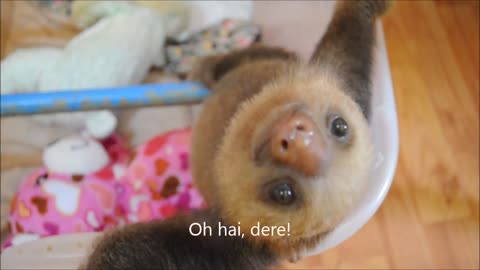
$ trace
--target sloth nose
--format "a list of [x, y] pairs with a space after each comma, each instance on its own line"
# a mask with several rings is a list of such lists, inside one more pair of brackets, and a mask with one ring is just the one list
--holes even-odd
[[325, 144], [314, 122], [310, 118], [303, 114], [299, 113], [293, 115], [285, 118], [276, 125], [271, 145], [272, 156], [275, 161], [288, 166], [307, 176], [314, 176], [319, 174], [322, 157], [325, 153]]

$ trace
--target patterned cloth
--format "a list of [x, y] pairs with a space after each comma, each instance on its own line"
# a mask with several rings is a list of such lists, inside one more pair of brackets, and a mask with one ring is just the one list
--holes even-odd
[[126, 174], [125, 183], [119, 197], [119, 205], [127, 214], [126, 223], [133, 223], [139, 221], [146, 221], [156, 218], [168, 218], [174, 215], [178, 212], [203, 207], [203, 201], [199, 193], [192, 185], [193, 183], [191, 175], [189, 160], [189, 150], [191, 129], [185, 129], [183, 130], [175, 131], [155, 137], [140, 147]]
[[192, 184], [189, 162], [190, 129], [183, 129], [156, 136], [139, 147], [131, 163], [127, 164], [130, 156], [119, 137], [111, 137], [101, 142], [111, 157], [111, 163], [99, 171], [89, 175], [69, 175], [49, 172], [44, 168], [40, 168], [29, 176], [21, 185], [11, 204], [8, 222], [10, 237], [3, 243], [2, 248], [40, 238], [60, 234], [97, 231], [141, 221], [169, 218], [179, 212], [204, 207], [204, 201]]
[[190, 71], [194, 60], [198, 57], [228, 52], [232, 50], [244, 48], [249, 46], [260, 39], [260, 28], [252, 23], [238, 20], [227, 19], [204, 30], [194, 34], [182, 41], [177, 41], [171, 40], [167, 42], [165, 49], [167, 62], [166, 69], [177, 74], [185, 74]]

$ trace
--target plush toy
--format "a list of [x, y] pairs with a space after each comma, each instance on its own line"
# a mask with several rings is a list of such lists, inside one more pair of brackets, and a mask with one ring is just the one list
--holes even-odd
[[[44, 92], [60, 90], [76, 90], [90, 88], [114, 87], [139, 84], [143, 81], [151, 67], [163, 65], [165, 61], [164, 57], [163, 48], [167, 33], [173, 35], [185, 26], [186, 7], [180, 3], [158, 4], [153, 9], [147, 4], [138, 4], [126, 1], [75, 1], [72, 10], [72, 18], [80, 27], [88, 27], [73, 39], [63, 48], [37, 48], [21, 49], [8, 56], [1, 64], [2, 75], [0, 79], [1, 94], [24, 92]], [[35, 119], [45, 124], [81, 127], [86, 120], [99, 112], [77, 112], [51, 115], [34, 116]]]
[[[105, 18], [113, 17], [124, 14], [129, 14], [144, 9], [150, 11], [156, 18], [153, 29], [147, 29], [152, 26], [146, 20], [144, 25], [140, 25], [136, 28], [135, 25], [129, 25], [130, 30], [137, 29], [141, 30], [143, 28], [160, 38], [158, 40], [162, 44], [150, 44], [154, 52], [151, 65], [158, 67], [164, 66], [165, 62], [163, 50], [163, 43], [166, 37], [174, 37], [184, 32], [189, 21], [188, 15], [191, 7], [185, 2], [179, 1], [143, 1], [139, 0], [133, 1], [121, 1], [115, 0], [101, 1], [78, 0], [73, 2], [71, 17], [75, 24], [82, 29], [88, 28]], [[129, 39], [126, 35], [121, 41], [133, 42], [131, 44], [140, 43], [135, 46], [139, 49], [145, 48], [144, 44], [140, 44], [142, 40]], [[119, 27], [128, 25], [117, 23]]]
[[183, 42], [193, 38], [197, 42], [196, 34], [228, 18], [245, 22], [252, 18], [252, 1], [222, 1], [214, 2], [192, 1], [183, 2], [179, 1], [90, 1], [76, 0], [70, 7], [72, 20], [83, 32], [70, 41], [65, 48], [38, 48], [20, 49], [7, 57], [1, 64], [2, 74], [0, 81], [1, 94], [24, 92], [66, 90], [74, 90], [86, 88], [111, 87], [141, 83], [150, 66], [162, 66], [166, 63], [163, 47], [165, 39], [169, 37]]
[[[197, 37], [203, 37], [204, 30], [228, 18], [245, 22], [251, 20], [253, 1], [145, 1], [141, 0], [121, 1], [114, 0], [104, 1], [91, 1], [77, 0], [61, 4], [74, 24], [84, 31], [71, 40], [64, 48], [45, 47], [37, 48], [19, 49], [2, 61], [0, 83], [1, 94], [28, 92], [41, 92], [122, 86], [139, 84], [144, 81], [149, 70], [153, 66], [159, 67], [167, 65], [169, 71], [182, 75], [190, 69], [193, 57], [221, 51], [224, 46], [218, 42], [205, 38], [199, 41]], [[100, 118], [95, 115], [100, 111], [61, 113], [34, 116], [33, 120], [47, 126], [59, 126], [77, 130], [83, 128], [83, 124], [91, 117]], [[167, 37], [182, 43], [179, 46], [175, 45], [165, 52], [164, 47]], [[233, 37], [228, 37], [231, 41], [226, 43], [248, 45], [250, 41], [239, 41]], [[47, 1], [54, 10], [58, 1]], [[104, 126], [115, 126], [110, 122], [105, 122]], [[103, 111], [104, 116], [109, 111]]]
[[17, 244], [27, 240], [35, 239], [43, 236], [84, 231], [96, 231], [112, 225], [117, 221], [113, 217], [115, 213], [115, 179], [120, 177], [113, 172], [126, 165], [128, 154], [121, 140], [115, 135], [102, 142], [83, 135], [76, 135], [61, 139], [48, 146], [44, 152], [44, 166], [31, 174], [21, 185], [11, 204], [9, 219], [9, 229], [12, 233], [11, 244]]
[[[27, 177], [20, 187], [11, 204], [8, 225], [11, 235], [3, 245], [5, 247], [52, 235], [80, 232], [101, 231], [105, 229], [141, 221], [168, 218], [179, 212], [204, 207], [203, 199], [192, 185], [192, 178], [190, 173], [189, 156], [190, 128], [156, 136], [139, 147], [134, 155], [128, 151], [120, 137], [114, 134], [103, 140], [94, 139], [88, 134], [70, 136], [56, 141], [49, 145], [44, 152], [44, 167], [40, 168]], [[133, 155], [133, 161], [129, 161]]]
[[147, 221], [153, 218], [169, 218], [177, 213], [194, 208], [199, 208], [203, 206], [203, 199], [193, 185], [189, 161], [189, 155], [191, 131], [188, 127], [187, 129], [178, 130], [154, 137], [138, 148], [135, 157], [128, 168], [124, 177], [125, 181], [119, 199], [119, 205], [128, 212], [127, 219], [127, 223], [142, 221]]
[[[154, 5], [141, 2], [119, 1], [73, 1], [71, 20], [81, 28], [86, 30], [75, 37], [63, 48], [39, 48], [21, 49], [8, 56], [2, 63], [1, 93], [65, 90], [74, 90], [86, 88], [114, 87], [141, 83], [151, 65], [161, 66], [164, 62], [163, 45], [167, 35], [173, 36], [184, 30], [187, 20], [187, 5], [180, 3], [168, 1], [168, 3]], [[28, 74], [21, 71], [29, 71], [28, 76], [22, 76]], [[20, 77], [23, 84], [19, 85]]]

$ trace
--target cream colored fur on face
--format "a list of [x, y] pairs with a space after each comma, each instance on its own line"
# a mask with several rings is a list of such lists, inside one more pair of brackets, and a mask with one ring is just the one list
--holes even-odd
[[[282, 238], [287, 242], [313, 237], [333, 229], [351, 210], [364, 190], [367, 181], [373, 158], [373, 146], [370, 140], [367, 122], [356, 103], [342, 91], [333, 74], [313, 68], [295, 67], [287, 76], [266, 86], [262, 91], [251, 99], [243, 103], [228, 126], [214, 163], [214, 171], [218, 184], [217, 188], [224, 191], [219, 194], [222, 205], [229, 206], [223, 209], [226, 219], [233, 224], [241, 222], [242, 228], [248, 229], [259, 221], [263, 225], [285, 225], [289, 222], [291, 227], [290, 237]], [[257, 167], [252, 158], [251, 146], [255, 130], [268, 115], [272, 107], [293, 100], [306, 104], [315, 119], [325, 139], [328, 135], [327, 112], [333, 109], [346, 120], [352, 133], [351, 143], [345, 147], [330, 145], [332, 149], [331, 163], [324, 175], [313, 179], [304, 179], [298, 182], [304, 195], [304, 202], [299, 209], [288, 209], [270, 206], [259, 200], [257, 196], [259, 188], [263, 183], [274, 178], [271, 168]], [[333, 139], [327, 140], [334, 145]]]

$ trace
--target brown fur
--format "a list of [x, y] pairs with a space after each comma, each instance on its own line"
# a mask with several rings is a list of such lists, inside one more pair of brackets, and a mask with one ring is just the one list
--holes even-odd
[[[138, 223], [125, 228], [109, 231], [95, 244], [96, 248], [80, 269], [166, 269], [170, 270], [179, 269], [258, 269], [275, 263], [275, 258], [266, 246], [246, 244], [246, 240], [240, 237], [218, 236], [218, 222], [222, 220], [212, 211], [204, 210], [185, 215], [180, 215], [163, 222], [155, 221], [148, 223]], [[192, 236], [189, 232], [189, 227], [193, 222], [204, 223], [212, 227], [212, 236]]]
[[[220, 144], [225, 130], [241, 102], [247, 100], [260, 91], [264, 85], [286, 71], [292, 63], [281, 60], [262, 60], [256, 61], [252, 64], [245, 64], [243, 67], [228, 74], [223, 78], [213, 87], [211, 96], [205, 101], [202, 115], [208, 115], [208, 117], [200, 117], [193, 132], [191, 160], [196, 164], [192, 164], [192, 174], [199, 179], [214, 179], [213, 170], [211, 170], [216, 151]], [[208, 180], [204, 181], [201, 180], [196, 182], [197, 186], [208, 202], [214, 202], [218, 201], [216, 197], [216, 182]], [[214, 207], [217, 204], [210, 204]], [[254, 76], [255, 80], [251, 79]]]
[[[240, 221], [246, 228], [255, 225], [258, 220], [264, 225], [285, 225], [289, 222], [292, 228], [291, 236], [278, 239], [270, 237], [264, 238], [254, 237], [253, 240], [268, 241], [276, 240], [279, 253], [288, 250], [293, 256], [303, 247], [290, 245], [303, 242], [297, 240], [311, 237], [315, 238], [331, 229], [347, 214], [362, 191], [367, 179], [372, 150], [369, 138], [367, 122], [358, 106], [345, 94], [338, 87], [333, 76], [314, 70], [294, 70], [265, 86], [263, 91], [242, 105], [235, 115], [225, 133], [214, 160], [213, 181], [194, 176], [200, 186], [203, 181], [213, 184], [209, 190], [201, 190], [203, 194], [216, 194], [214, 204], [222, 206], [224, 218], [233, 224]], [[319, 115], [315, 119], [326, 136], [324, 117], [328, 111], [333, 110], [341, 111], [351, 126], [354, 132], [351, 145], [344, 147], [338, 147], [331, 142], [335, 157], [324, 176], [318, 176], [312, 181], [286, 168], [272, 164], [258, 167], [252, 159], [252, 143], [256, 130], [269, 122], [269, 116], [276, 115], [274, 110], [292, 102], [298, 102], [309, 108], [311, 115]], [[258, 197], [258, 191], [265, 182], [283, 175], [293, 176], [302, 191], [303, 201], [300, 207], [292, 209], [278, 208], [262, 203]], [[284, 239], [284, 247], [280, 244]]]
[[371, 97], [370, 84], [370, 76], [373, 57], [372, 58], [375, 39], [375, 27], [376, 18], [381, 15], [392, 5], [392, 1], [374, 0], [370, 1], [351, 1], [339, 2], [336, 6], [334, 16], [327, 29], [326, 33], [317, 46], [311, 58], [311, 63], [332, 69], [341, 79], [345, 85], [345, 89], [360, 106], [365, 116], [369, 119], [370, 113], [370, 101]]
[[200, 81], [213, 91], [219, 87], [213, 87], [225, 74], [241, 65], [254, 61], [256, 62], [262, 60], [290, 60], [294, 61], [298, 59], [297, 55], [282, 48], [276, 47], [269, 47], [256, 44], [245, 50], [238, 50], [225, 54], [215, 55], [207, 57], [195, 63], [191, 75], [190, 73], [188, 78]]
[[[210, 210], [164, 222], [133, 225], [105, 237], [97, 246], [87, 265], [91, 268], [161, 267], [174, 269], [225, 268], [254, 269], [271, 265], [278, 258], [298, 259], [307, 250], [315, 247], [325, 234], [334, 228], [351, 210], [364, 190], [372, 160], [372, 146], [369, 135], [368, 122], [371, 63], [375, 17], [383, 13], [387, 7], [386, 3], [372, 0], [340, 3], [324, 38], [317, 47], [309, 64], [301, 64], [294, 54], [277, 48], [255, 47], [225, 55], [209, 57], [200, 63], [190, 79], [202, 81], [213, 91], [207, 99], [193, 132], [191, 163], [195, 183], [208, 203]], [[293, 168], [269, 161], [267, 152], [259, 150], [268, 139], [265, 135], [279, 117], [299, 109], [313, 122], [327, 146], [329, 163], [314, 176], [305, 176]], [[241, 223], [245, 238], [193, 237], [188, 234], [188, 224], [203, 219], [212, 221], [221, 220], [227, 224]], [[292, 205], [276, 205], [266, 201], [264, 191], [266, 185], [278, 177], [288, 177], [296, 191], [297, 199]], [[349, 125], [350, 136], [347, 142], [341, 143], [330, 134], [328, 120], [332, 114], [341, 115]], [[249, 232], [257, 222], [269, 226], [285, 226], [290, 223], [290, 236], [253, 237]]]
[[[367, 120], [369, 116], [371, 60], [374, 41], [375, 17], [385, 12], [388, 2], [342, 2], [337, 6], [334, 17], [325, 36], [319, 44], [308, 66], [304, 66], [295, 59], [276, 54], [274, 49], [264, 57], [253, 58], [244, 56], [257, 55], [254, 48], [230, 54], [227, 63], [236, 63], [235, 68], [228, 64], [222, 65], [222, 56], [206, 60], [204, 67], [211, 68], [210, 74], [216, 73], [219, 68], [227, 66], [229, 70], [220, 72], [225, 76], [208, 81], [212, 89], [212, 95], [206, 100], [203, 111], [195, 127], [192, 144], [193, 175], [197, 186], [212, 207], [219, 207], [223, 217], [234, 225], [239, 221], [248, 228], [258, 221], [265, 225], [286, 225], [289, 221], [293, 230], [290, 237], [274, 238], [251, 237], [255, 241], [267, 241], [280, 253], [295, 257], [306, 246], [313, 246], [324, 233], [334, 228], [349, 212], [364, 190], [372, 159], [372, 147], [369, 137]], [[325, 118], [329, 112], [340, 112], [350, 125], [353, 134], [346, 145], [337, 145], [330, 142], [334, 157], [327, 171], [321, 176], [314, 177], [317, 181], [306, 181], [304, 177], [288, 168], [269, 163], [263, 164], [255, 159], [255, 152], [262, 129], [269, 129], [274, 121], [287, 106], [299, 107], [308, 112], [316, 122], [324, 137], [329, 137]], [[302, 206], [292, 209], [276, 208], [262, 202], [257, 192], [266, 181], [282, 175], [293, 176], [303, 193]], [[202, 69], [203, 74], [208, 74], [208, 69]]]

